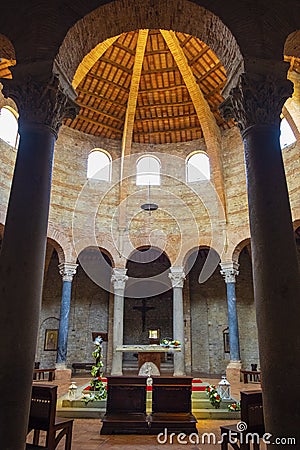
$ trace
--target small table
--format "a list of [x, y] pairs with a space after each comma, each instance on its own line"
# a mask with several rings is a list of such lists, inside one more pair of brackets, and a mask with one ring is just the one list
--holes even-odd
[[160, 368], [161, 354], [164, 353], [172, 353], [181, 351], [180, 346], [176, 347], [167, 347], [161, 346], [157, 344], [152, 344], [150, 345], [124, 345], [116, 347], [116, 351], [138, 353], [138, 369], [140, 369], [142, 365], [146, 362], [151, 362], [155, 364], [160, 372]]

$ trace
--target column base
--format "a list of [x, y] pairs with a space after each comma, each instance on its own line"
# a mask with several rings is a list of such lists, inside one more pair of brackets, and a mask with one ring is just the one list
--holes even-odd
[[59, 364], [56, 364], [55, 378], [55, 380], [60, 381], [66, 382], [71, 380], [72, 374], [72, 370], [67, 368], [66, 364], [61, 363], [57, 363]]
[[230, 361], [226, 369], [226, 377], [230, 384], [236, 383], [240, 383], [240, 371], [242, 367], [242, 362], [240, 361]]

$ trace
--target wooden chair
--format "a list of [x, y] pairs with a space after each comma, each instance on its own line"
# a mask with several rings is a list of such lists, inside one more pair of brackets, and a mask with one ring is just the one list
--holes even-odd
[[107, 409], [102, 421], [102, 426], [100, 434], [148, 434], [149, 429], [146, 412], [146, 377], [135, 376], [131, 377], [123, 376], [111, 376], [107, 378]]
[[169, 432], [180, 433], [182, 432], [188, 434], [197, 433], [196, 425], [197, 421], [191, 410], [192, 377], [153, 377], [152, 392], [152, 412], [149, 417], [150, 423], [150, 434], [156, 434], [163, 432], [166, 427]]
[[[237, 424], [222, 426], [220, 427], [223, 440], [221, 447], [222, 450], [228, 450], [228, 443], [236, 450], [249, 450], [251, 441], [247, 438], [247, 433], [253, 434], [253, 440], [252, 442], [254, 450], [259, 450], [260, 446], [259, 442], [259, 438], [262, 437], [265, 432], [263, 413], [262, 392], [261, 390], [255, 390], [251, 391], [241, 391], [241, 421], [248, 425], [246, 431], [238, 431]], [[238, 440], [235, 444], [231, 438], [230, 440], [230, 435]]]
[[[32, 393], [28, 429], [28, 433], [33, 430], [33, 442], [30, 444], [26, 444], [26, 450], [35, 449], [54, 450], [65, 435], [65, 450], [71, 450], [73, 419], [62, 419], [56, 417], [57, 386], [37, 384], [32, 384]], [[40, 431], [46, 431], [46, 441], [45, 446], [40, 446]]]

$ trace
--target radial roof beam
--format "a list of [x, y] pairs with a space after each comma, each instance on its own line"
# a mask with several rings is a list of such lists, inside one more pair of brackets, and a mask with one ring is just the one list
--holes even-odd
[[101, 57], [106, 51], [119, 37], [119, 35], [108, 39], [102, 42], [95, 47], [84, 57], [82, 61], [79, 65], [75, 73], [72, 83], [73, 88], [76, 89], [79, 85], [82, 80], [93, 66]]
[[181, 46], [174, 31], [160, 30], [161, 33], [176, 63], [188, 90], [196, 111], [201, 127], [211, 162], [214, 184], [223, 206], [223, 207], [226, 212], [223, 173], [221, 159], [221, 140], [220, 131], [216, 123], [215, 118], [200, 88], [195, 79], [194, 75]]
[[124, 199], [126, 199], [127, 193], [126, 182], [125, 184], [123, 179], [125, 170], [124, 169], [125, 160], [126, 156], [130, 155], [133, 136], [133, 132], [136, 109], [140, 81], [148, 34], [148, 29], [139, 30], [136, 48], [135, 59], [132, 73], [130, 89], [127, 104], [122, 140], [121, 172], [120, 179], [121, 182], [120, 187], [120, 211], [119, 224], [121, 228], [125, 228], [126, 224], [126, 209]]
[[148, 35], [148, 30], [139, 30], [136, 49], [135, 59], [132, 73], [131, 82], [125, 118], [123, 135], [122, 144], [122, 159], [130, 154], [133, 134], [134, 121], [135, 117], [137, 101], [139, 87], [144, 57]]

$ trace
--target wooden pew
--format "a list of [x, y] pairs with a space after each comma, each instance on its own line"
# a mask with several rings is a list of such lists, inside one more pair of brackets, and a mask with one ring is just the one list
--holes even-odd
[[38, 368], [35, 368], [33, 371], [33, 379], [36, 380], [40, 380], [41, 378], [44, 380], [45, 373], [48, 373], [48, 381], [53, 381], [55, 378], [55, 368], [46, 368], [42, 369]]
[[[263, 413], [262, 392], [261, 390], [255, 390], [251, 391], [241, 391], [241, 422], [245, 422], [248, 428], [244, 431], [238, 431], [237, 424], [221, 426], [221, 434], [223, 437], [223, 441], [221, 445], [221, 450], [227, 450], [229, 444], [236, 450], [250, 450], [250, 442], [247, 442], [246, 437], [247, 433], [254, 433], [253, 446], [254, 450], [259, 450], [260, 446], [259, 442], [259, 438], [262, 437], [265, 432]], [[230, 437], [237, 438], [237, 443], [233, 443]]]
[[[49, 450], [55, 450], [58, 444], [65, 435], [65, 450], [71, 450], [72, 431], [73, 425], [73, 419], [64, 419], [56, 417], [57, 386], [47, 385], [43, 385], [39, 383], [33, 383], [32, 388], [31, 404], [30, 411], [28, 429], [28, 433], [33, 432], [33, 439], [32, 443], [26, 443], [26, 450], [40, 449]], [[46, 445], [41, 447], [40, 443], [40, 431], [46, 431]]]
[[135, 377], [117, 376], [107, 376], [107, 409], [102, 421], [102, 426], [100, 434], [148, 434], [149, 429], [146, 412], [146, 377], [134, 376]]
[[256, 370], [242, 370], [241, 368], [241, 375], [244, 383], [246, 384], [250, 381], [251, 382], [260, 382], [261, 372]]
[[157, 377], [153, 376], [152, 393], [152, 412], [149, 417], [150, 423], [150, 434], [157, 434], [167, 429], [168, 434], [170, 432], [180, 433], [182, 432], [186, 434], [197, 433], [197, 429], [196, 426], [197, 420], [191, 411], [192, 377]]
[[93, 365], [95, 365], [95, 363], [91, 362], [74, 362], [72, 365], [72, 371], [74, 376], [78, 370], [91, 371]]

